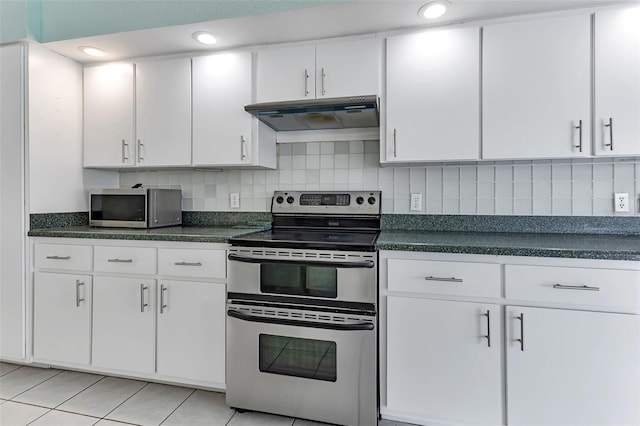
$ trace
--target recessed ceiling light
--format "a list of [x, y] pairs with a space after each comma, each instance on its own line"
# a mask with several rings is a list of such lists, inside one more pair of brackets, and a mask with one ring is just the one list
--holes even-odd
[[450, 4], [450, 2], [446, 0], [438, 0], [431, 2], [427, 3], [421, 7], [418, 11], [418, 15], [427, 19], [434, 19], [444, 15], [447, 10], [447, 8]]
[[95, 57], [102, 57], [107, 56], [107, 52], [101, 49], [95, 47], [89, 46], [81, 46], [77, 49], [87, 55]]
[[217, 41], [216, 37], [212, 34], [208, 32], [202, 31], [197, 31], [192, 34], [192, 37], [197, 41], [203, 44], [208, 45], [212, 45], [216, 43]]

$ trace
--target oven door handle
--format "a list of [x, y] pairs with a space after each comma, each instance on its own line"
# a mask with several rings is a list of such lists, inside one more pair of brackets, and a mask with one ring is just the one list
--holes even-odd
[[249, 263], [259, 263], [257, 264], [265, 263], [288, 264], [293, 265], [316, 266], [320, 266], [344, 268], [373, 268], [375, 265], [374, 261], [370, 260], [353, 262], [348, 262], [332, 261], [328, 262], [322, 261], [300, 260], [296, 259], [265, 259], [249, 257], [246, 257], [232, 253], [228, 254], [228, 260]]
[[228, 310], [227, 313], [230, 316], [244, 321], [273, 324], [304, 327], [346, 331], [366, 331], [374, 329], [374, 324], [367, 322], [353, 324], [327, 323], [304, 321], [281, 318], [275, 318], [249, 315], [233, 310]]

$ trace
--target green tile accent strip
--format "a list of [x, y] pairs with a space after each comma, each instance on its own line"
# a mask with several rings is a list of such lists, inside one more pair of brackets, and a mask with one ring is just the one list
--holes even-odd
[[599, 216], [505, 216], [483, 215], [382, 215], [382, 229], [389, 230], [448, 232], [483, 232], [506, 233], [535, 233], [568, 234], [611, 234], [640, 235], [640, 216], [617, 217]]
[[30, 229], [56, 228], [76, 226], [86, 226], [89, 222], [89, 217], [88, 212], [73, 212], [71, 213], [56, 213], [34, 214], [30, 214]]

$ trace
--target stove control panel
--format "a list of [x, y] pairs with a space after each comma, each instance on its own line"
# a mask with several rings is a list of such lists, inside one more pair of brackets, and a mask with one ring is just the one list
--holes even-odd
[[379, 215], [381, 211], [381, 191], [325, 191], [321, 192], [307, 191], [275, 191], [272, 203], [272, 213], [287, 213], [291, 214], [295, 213], [308, 214], [356, 214]]

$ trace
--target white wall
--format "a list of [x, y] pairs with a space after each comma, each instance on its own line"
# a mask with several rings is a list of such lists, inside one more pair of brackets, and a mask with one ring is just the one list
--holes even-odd
[[29, 164], [29, 185], [30, 213], [75, 212], [88, 210], [87, 197], [87, 190], [92, 187], [118, 187], [118, 173], [113, 171], [86, 170], [82, 168], [83, 160], [82, 149], [82, 66], [76, 62], [49, 51], [32, 42], [29, 46], [28, 126]]

